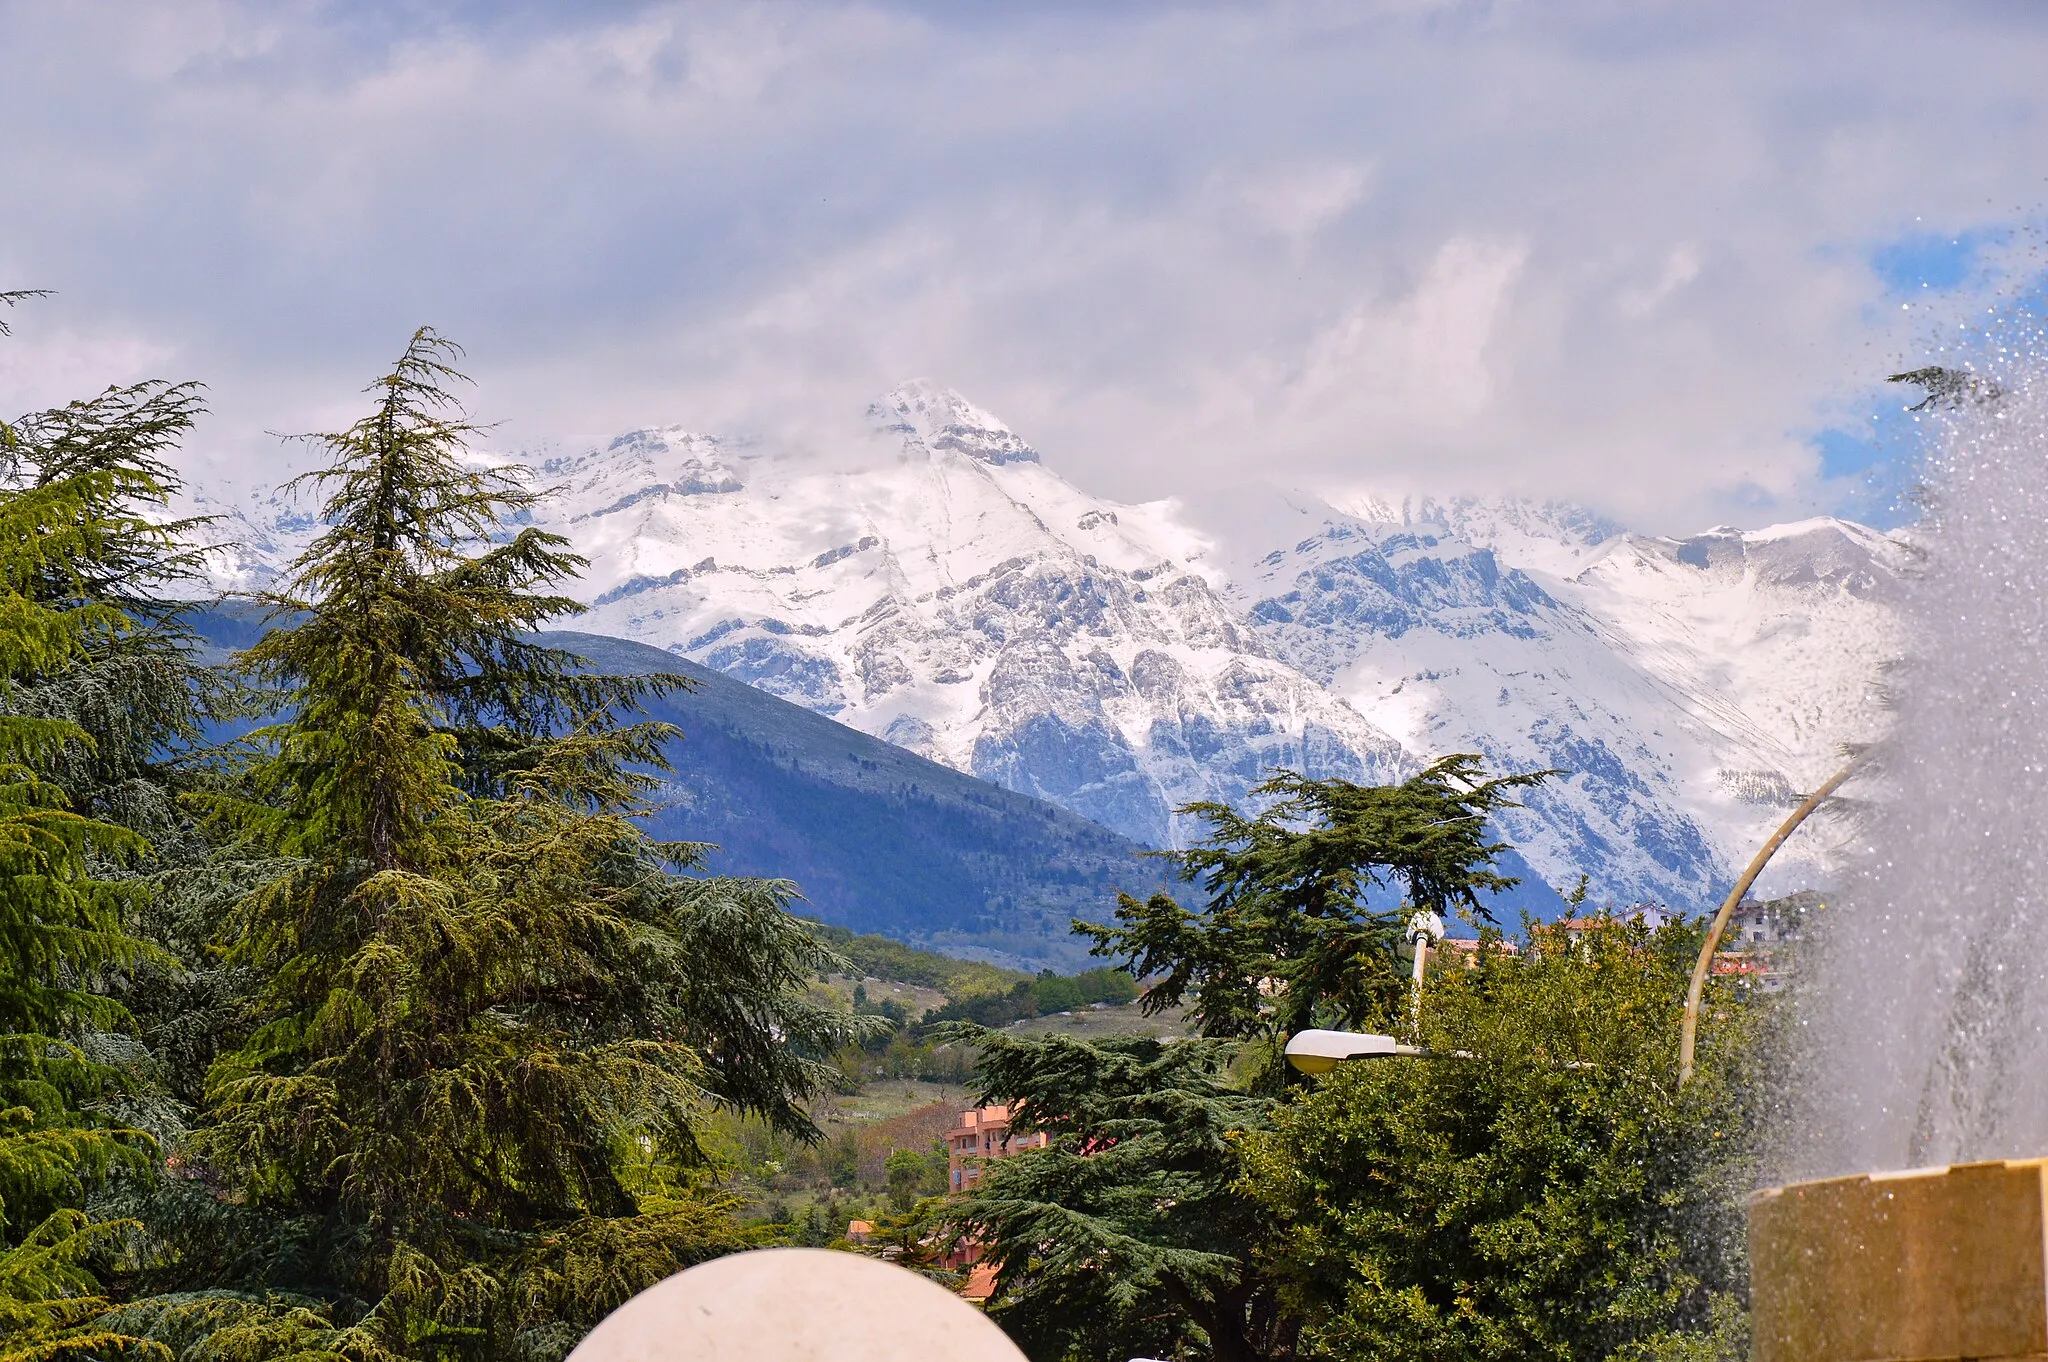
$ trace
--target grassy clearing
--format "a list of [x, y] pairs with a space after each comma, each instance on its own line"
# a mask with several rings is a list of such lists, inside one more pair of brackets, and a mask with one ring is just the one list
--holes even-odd
[[1174, 1008], [1154, 1016], [1145, 1016], [1139, 1003], [1117, 1006], [1091, 1007], [1018, 1021], [1006, 1029], [1011, 1033], [1021, 1035], [1068, 1034], [1091, 1040], [1123, 1035], [1152, 1035], [1162, 1037], [1178, 1037], [1190, 1034], [1184, 1008]]

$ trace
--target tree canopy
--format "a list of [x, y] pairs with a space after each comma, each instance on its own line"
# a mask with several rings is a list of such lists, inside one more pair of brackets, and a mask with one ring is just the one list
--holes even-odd
[[1489, 922], [1476, 955], [1434, 956], [1414, 1025], [1427, 1058], [1357, 1062], [1321, 1079], [1281, 1078], [1276, 1043], [1305, 1026], [1408, 1027], [1408, 971], [1395, 956], [1406, 911], [1460, 911], [1487, 924], [1483, 893], [1508, 886], [1486, 828], [1511, 793], [1551, 773], [1486, 778], [1472, 756], [1452, 756], [1398, 785], [1368, 787], [1279, 773], [1259, 793], [1272, 802], [1256, 815], [1200, 805], [1211, 835], [1177, 860], [1208, 901], [1194, 912], [1168, 898], [1122, 903], [1115, 927], [1075, 925], [1149, 986], [1146, 1005], [1156, 1014], [1180, 1005], [1203, 1040], [1099, 1042], [982, 1033], [977, 1087], [987, 1100], [1019, 1103], [1012, 1129], [1052, 1132], [1052, 1145], [996, 1161], [946, 1220], [1001, 1263], [994, 1312], [1035, 1357], [1060, 1362], [1091, 1357], [1417, 1359], [1733, 1357], [1740, 1351], [1743, 1269], [1736, 1212], [1763, 1126], [1755, 1072], [1768, 1008], [1722, 996], [1730, 1017], [1696, 1083], [1676, 1088], [1677, 1020], [1699, 931], [1598, 919], [1571, 930], [1524, 923], [1529, 945], [1518, 953]]
[[1115, 958], [1132, 976], [1151, 980], [1145, 1004], [1154, 1011], [1186, 1004], [1204, 1036], [1282, 1038], [1308, 1026], [1384, 1028], [1398, 1009], [1402, 976], [1395, 963], [1406, 915], [1415, 909], [1492, 920], [1482, 895], [1515, 885], [1495, 867], [1507, 844], [1491, 839], [1491, 818], [1512, 803], [1512, 792], [1541, 782], [1551, 771], [1486, 777], [1476, 756], [1461, 753], [1439, 759], [1402, 783], [1375, 787], [1278, 771], [1252, 792], [1264, 807], [1252, 816], [1216, 803], [1196, 803], [1181, 810], [1208, 822], [1208, 836], [1173, 858], [1183, 878], [1208, 896], [1205, 906], [1191, 910], [1164, 893], [1143, 902], [1121, 895], [1113, 927], [1076, 922], [1074, 929], [1094, 939], [1093, 954]]
[[955, 1226], [1000, 1262], [998, 1320], [1036, 1358], [1200, 1355], [1227, 1362], [1284, 1355], [1291, 1341], [1290, 1324], [1271, 1278], [1255, 1263], [1259, 1246], [1271, 1239], [1273, 1219], [1241, 1186], [1243, 1138], [1268, 1122], [1270, 1103], [1232, 1079], [1227, 1043], [1200, 1041], [1166, 1044], [1146, 1036], [1089, 1043], [1063, 1036], [1027, 1040], [982, 1031], [975, 1086], [983, 1100], [1017, 1104], [1012, 1131], [1048, 1131], [1051, 1145], [991, 1163], [973, 1194], [953, 1213]]
[[106, 1304], [86, 1263], [127, 1228], [87, 1217], [83, 1203], [118, 1171], [145, 1171], [157, 1149], [149, 1133], [119, 1119], [117, 1099], [135, 1080], [132, 1072], [110, 1061], [110, 1035], [133, 1020], [106, 988], [111, 977], [164, 957], [137, 928], [145, 887], [133, 870], [152, 850], [142, 831], [162, 821], [163, 801], [150, 799], [144, 747], [184, 722], [189, 711], [178, 697], [128, 708], [117, 698], [139, 675], [163, 672], [157, 648], [165, 619], [137, 599], [176, 571], [178, 529], [148, 519], [142, 509], [163, 504], [169, 491], [157, 452], [189, 426], [197, 405], [191, 390], [145, 384], [0, 425], [0, 867], [0, 1336], [39, 1356], [84, 1355], [82, 1349], [127, 1346], [91, 1321]]
[[[423, 329], [372, 391], [371, 411], [345, 430], [309, 438], [327, 461], [298, 486], [321, 494], [318, 536], [263, 601], [275, 624], [225, 679], [198, 664], [167, 590], [197, 563], [192, 525], [160, 514], [176, 484], [162, 458], [199, 410], [192, 387], [149, 383], [18, 420], [6, 433], [13, 477], [0, 492], [0, 877], [0, 1017], [10, 1035], [0, 1082], [0, 1302], [50, 1347], [85, 1357], [115, 1347], [177, 1357], [556, 1358], [625, 1295], [691, 1262], [750, 1242], [707, 1165], [697, 1132], [715, 1105], [756, 1113], [796, 1138], [816, 1138], [806, 1100], [838, 1075], [828, 1058], [878, 1025], [811, 997], [810, 981], [845, 964], [790, 912], [793, 885], [703, 875], [701, 846], [651, 841], [635, 822], [658, 790], [669, 726], [631, 720], [638, 699], [687, 686], [681, 676], [605, 677], [527, 635], [578, 606], [560, 588], [583, 566], [559, 538], [520, 524], [537, 492], [469, 450], [453, 344]], [[173, 1002], [146, 1019], [119, 1069], [97, 1062], [149, 971]], [[152, 1137], [105, 1120], [115, 1079], [164, 1088]], [[258, 706], [273, 718], [230, 748], [201, 751], [208, 723]]]
[[1269, 1260], [1303, 1322], [1302, 1349], [1314, 1357], [1395, 1359], [1600, 1359], [1694, 1349], [1694, 1356], [1747, 1352], [1725, 1322], [1746, 1284], [1738, 1206], [1754, 1171], [1763, 1119], [1755, 1078], [1767, 1008], [1731, 1005], [1711, 1059], [1682, 1091], [1676, 1083], [1677, 1021], [1699, 930], [1599, 919], [1575, 933], [1539, 926], [1521, 954], [1496, 947], [1431, 975], [1422, 1010], [1422, 1040], [1440, 1059], [1351, 1063], [1319, 1081], [1248, 1141], [1246, 1190], [1267, 1207], [1282, 1225]]

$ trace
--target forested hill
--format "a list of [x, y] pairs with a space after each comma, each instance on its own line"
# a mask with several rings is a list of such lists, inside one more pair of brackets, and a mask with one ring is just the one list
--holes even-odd
[[[594, 635], [564, 632], [545, 636], [607, 673], [680, 672], [698, 680], [700, 688], [648, 705], [648, 716], [673, 722], [685, 735], [667, 753], [674, 765], [672, 802], [649, 821], [656, 836], [715, 843], [712, 872], [787, 878], [799, 884], [807, 902], [797, 910], [836, 925], [1017, 968], [1083, 969], [1092, 963], [1068, 926], [1074, 916], [1107, 921], [1118, 889], [1145, 896], [1165, 883], [1165, 867], [1122, 836], [1052, 805], [949, 769], [657, 648]], [[251, 645], [262, 632], [250, 617], [230, 607], [193, 620], [208, 642], [224, 652]]]
[[594, 635], [563, 633], [546, 636], [608, 672], [680, 671], [698, 680], [701, 688], [650, 706], [650, 715], [675, 723], [686, 735], [668, 751], [675, 768], [676, 802], [652, 820], [658, 835], [715, 842], [712, 869], [725, 873], [784, 876], [800, 884], [814, 914], [828, 922], [954, 953], [973, 954], [1015, 966], [1081, 968], [1088, 957], [1068, 929], [1074, 915], [1106, 921], [1118, 888], [1143, 896], [1163, 884], [1164, 868], [1127, 839], [1058, 807], [962, 774], [657, 648]]

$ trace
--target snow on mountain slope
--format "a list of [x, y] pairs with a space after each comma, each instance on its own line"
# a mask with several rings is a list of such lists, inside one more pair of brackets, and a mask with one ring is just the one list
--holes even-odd
[[[583, 584], [594, 605], [576, 627], [661, 646], [937, 760], [1078, 812], [1150, 846], [1178, 844], [1190, 831], [1172, 810], [1196, 799], [1234, 800], [1276, 765], [1367, 781], [1394, 778], [1409, 768], [1398, 744], [1319, 685], [1272, 657], [1184, 559], [1195, 541], [1164, 517], [1100, 503], [1045, 469], [1035, 451], [993, 417], [932, 384], [908, 384], [869, 410], [870, 435], [834, 468], [675, 428], [630, 432], [601, 449], [540, 461], [537, 476], [562, 492], [540, 520], [568, 535], [593, 564]], [[230, 573], [252, 581], [278, 562], [307, 528], [261, 500], [242, 513], [249, 552]]]
[[[1585, 869], [1599, 896], [1702, 905], [1795, 792], [1819, 778], [1838, 743], [1870, 737], [1880, 723], [1873, 684], [1895, 638], [1887, 602], [1906, 550], [1886, 536], [1835, 521], [1670, 541], [1634, 536], [1575, 507], [1511, 501], [1388, 502], [1255, 488], [1128, 507], [1089, 496], [1058, 476], [1014, 430], [954, 393], [922, 380], [888, 394], [829, 462], [674, 427], [631, 432], [600, 448], [536, 460], [538, 478], [561, 494], [535, 514], [592, 560], [580, 629], [653, 643], [954, 767], [1060, 804], [1150, 845], [1182, 845], [1195, 830], [1172, 809], [1197, 798], [1235, 802], [1274, 765], [1361, 780], [1390, 780], [1447, 751], [1482, 751], [1495, 769], [1564, 768], [1505, 828], [1546, 882], [1566, 885]], [[311, 524], [264, 496], [230, 507], [244, 550], [227, 575], [257, 579], [305, 539]]]
[[[1748, 532], [1718, 529], [1680, 541], [1626, 536], [1570, 579], [1572, 599], [1616, 632], [1624, 654], [1689, 697], [1731, 731], [1749, 736], [1795, 786], [1810, 787], [1841, 763], [1841, 744], [1876, 738], [1885, 723], [1879, 682], [1884, 663], [1903, 646], [1893, 607], [1901, 576], [1913, 570], [1915, 555], [1904, 541], [1840, 520], [1820, 519]], [[1716, 777], [1733, 789], [1745, 786], [1745, 772], [1729, 766]]]
[[[1300, 539], [1248, 565], [1241, 554], [1221, 569], [1224, 597], [1243, 609], [1271, 651], [1327, 685], [1419, 753], [1479, 750], [1494, 768], [1563, 770], [1503, 823], [1539, 871], [1557, 882], [1590, 867], [1597, 885], [1701, 904], [1801, 796], [1841, 762], [1841, 745], [1877, 737], [1884, 722], [1876, 681], [1899, 641], [1888, 601], [1911, 555], [1901, 542], [1845, 522], [1822, 520], [1746, 533], [1720, 529], [1681, 542], [1631, 535], [1573, 508], [1504, 502], [1394, 504], [1359, 497], [1349, 515], [1295, 492]], [[1791, 846], [1774, 872], [1779, 883], [1810, 881], [1832, 849], [1825, 825]]]

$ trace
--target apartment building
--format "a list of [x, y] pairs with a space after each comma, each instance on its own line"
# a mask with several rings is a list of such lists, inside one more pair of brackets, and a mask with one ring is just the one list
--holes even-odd
[[1013, 1113], [1008, 1105], [992, 1105], [962, 1112], [958, 1124], [945, 1135], [949, 1169], [948, 1176], [950, 1191], [957, 1193], [972, 1189], [979, 1180], [987, 1161], [1049, 1144], [1049, 1136], [1046, 1132], [1012, 1135], [1010, 1129]]

